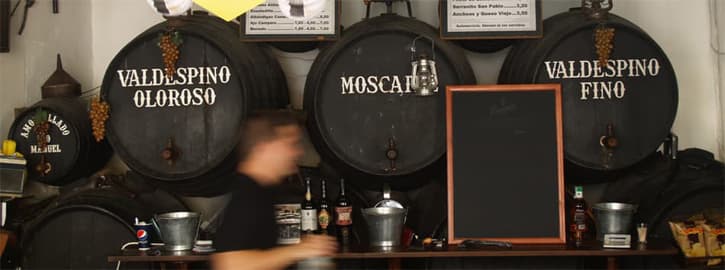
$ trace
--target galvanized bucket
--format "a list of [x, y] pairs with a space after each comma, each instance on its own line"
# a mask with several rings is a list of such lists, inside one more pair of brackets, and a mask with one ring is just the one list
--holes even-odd
[[597, 235], [598, 240], [603, 240], [605, 234], [629, 234], [631, 230], [632, 219], [637, 207], [631, 204], [611, 202], [601, 203], [596, 204], [592, 207], [597, 223], [598, 230]]
[[401, 235], [407, 212], [407, 210], [403, 208], [383, 207], [366, 208], [362, 210], [362, 214], [368, 225], [370, 245], [374, 247], [392, 247], [400, 245]]
[[171, 212], [168, 213], [157, 215], [152, 219], [154, 225], [164, 243], [164, 249], [174, 251], [191, 250], [195, 243], [200, 222], [200, 216], [198, 213], [190, 212]]

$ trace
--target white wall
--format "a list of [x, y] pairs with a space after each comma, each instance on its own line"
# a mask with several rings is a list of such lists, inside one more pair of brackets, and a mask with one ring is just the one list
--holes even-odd
[[[0, 116], [0, 133], [6, 134], [11, 121], [12, 108], [30, 103], [39, 97], [39, 87], [53, 68], [51, 56], [56, 52], [51, 49], [59, 45], [67, 60], [67, 70], [80, 80], [85, 90], [100, 85], [107, 65], [120, 48], [139, 33], [163, 19], [153, 13], [144, 0], [84, 0], [62, 1], [62, 13], [53, 17], [49, 11], [49, 0], [42, 0], [33, 8], [24, 42], [29, 47], [21, 49], [15, 39], [11, 54], [0, 54]], [[718, 133], [719, 127], [715, 73], [716, 59], [710, 51], [710, 35], [709, 0], [620, 0], [615, 2], [614, 13], [629, 19], [649, 33], [666, 52], [675, 68], [680, 89], [680, 103], [674, 130], [680, 137], [680, 147], [700, 147], [718, 153]], [[318, 52], [314, 51], [301, 54], [277, 52], [289, 82], [293, 105], [300, 109], [306, 73]], [[467, 53], [480, 83], [495, 83], [499, 69], [507, 50], [491, 54]], [[431, 0], [413, 1], [414, 16], [437, 27], [437, 1]], [[361, 0], [343, 0], [342, 24], [348, 26], [364, 17], [365, 11]], [[579, 5], [580, 0], [544, 0], [543, 12], [546, 17]], [[66, 39], [62, 39], [71, 29], [77, 32]], [[372, 14], [379, 14], [384, 8], [378, 5]], [[403, 15], [405, 10], [401, 4], [396, 10]], [[48, 36], [36, 31], [42, 31], [54, 33]], [[40, 18], [41, 13], [49, 17]]]
[[720, 126], [718, 140], [721, 160], [725, 160], [725, 122], [725, 95], [724, 90], [725, 92], [725, 2], [718, 0], [710, 0], [711, 8], [711, 24], [713, 25], [711, 33], [711, 40], [712, 48], [711, 52], [712, 56], [718, 59], [715, 68], [718, 72], [717, 77], [717, 92], [719, 96], [719, 104]]
[[116, 54], [131, 40], [148, 28], [164, 20], [162, 17], [153, 12], [145, 0], [115, 0], [111, 1], [103, 0], [94, 0], [91, 7], [92, 31], [92, 46], [94, 53], [94, 58], [92, 59], [93, 83], [94, 86], [100, 86], [102, 82], [104, 74], [108, 65]]
[[39, 100], [41, 96], [40, 87], [56, 68], [56, 54], [61, 53], [63, 61], [64, 69], [79, 81], [83, 90], [89, 89], [92, 84], [94, 74], [91, 65], [93, 57], [92, 53], [91, 16], [91, 0], [60, 1], [60, 14], [51, 14], [51, 0], [39, 0], [29, 11], [26, 27], [21, 37], [17, 35], [22, 17], [22, 4], [11, 20], [11, 43], [10, 53], [0, 53], [0, 131], [1, 137], [5, 137], [14, 118], [12, 108], [27, 106]]

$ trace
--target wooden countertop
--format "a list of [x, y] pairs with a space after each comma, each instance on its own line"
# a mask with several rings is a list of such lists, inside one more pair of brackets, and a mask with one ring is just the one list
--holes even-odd
[[[364, 248], [352, 248], [341, 251], [333, 257], [340, 259], [356, 259], [369, 258], [373, 259], [392, 258], [433, 258], [456, 257], [526, 257], [587, 256], [611, 257], [628, 256], [664, 256], [678, 254], [678, 249], [671, 244], [659, 243], [651, 243], [644, 247], [635, 247], [628, 249], [604, 249], [596, 247], [582, 248], [575, 248], [559, 245], [514, 245], [512, 249], [496, 248], [488, 248], [471, 250], [461, 249], [453, 245], [443, 249], [427, 249], [423, 250], [409, 249], [402, 249], [384, 250]], [[134, 249], [128, 249], [108, 257], [108, 262], [184, 262], [205, 261], [209, 260], [209, 253], [198, 253], [190, 251], [178, 252], [160, 251], [157, 256], [150, 252], [139, 251]]]

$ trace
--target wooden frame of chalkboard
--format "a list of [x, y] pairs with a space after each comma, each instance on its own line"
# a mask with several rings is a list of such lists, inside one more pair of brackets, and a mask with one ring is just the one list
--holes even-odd
[[[445, 40], [486, 39], [524, 39], [543, 38], [543, 25], [541, 0], [530, 0], [536, 5], [534, 14], [527, 14], [535, 16], [536, 29], [533, 31], [483, 31], [459, 32], [448, 30], [448, 1], [455, 1], [453, 0], [439, 0], [439, 25], [440, 37]], [[484, 20], [480, 20], [481, 22], [485, 22]]]
[[255, 35], [248, 34], [246, 31], [247, 16], [248, 12], [239, 17], [238, 19], [240, 23], [239, 28], [240, 39], [243, 41], [256, 42], [291, 42], [314, 41], [333, 41], [339, 38], [341, 29], [340, 26], [341, 4], [341, 0], [333, 0], [335, 8], [334, 15], [334, 34], [328, 35], [311, 34], [313, 35], [294, 34]]
[[521, 84], [517, 85], [485, 85], [447, 86], [446, 95], [448, 190], [448, 243], [455, 244], [467, 239], [505, 241], [517, 244], [566, 244], [564, 197], [562, 106], [561, 88], [559, 84]]

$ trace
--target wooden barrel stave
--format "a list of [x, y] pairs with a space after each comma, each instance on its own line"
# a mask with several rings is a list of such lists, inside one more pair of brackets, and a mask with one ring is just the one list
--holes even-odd
[[[115, 268], [116, 264], [107, 262], [106, 256], [118, 252], [123, 244], [137, 240], [133, 226], [134, 218], [149, 221], [153, 214], [174, 211], [185, 211], [186, 207], [171, 195], [161, 191], [145, 194], [133, 194], [115, 189], [103, 189], [101, 190], [87, 190], [62, 196], [48, 207], [43, 213], [28, 223], [22, 233], [21, 244], [23, 250], [22, 267], [26, 269], [56, 269], [60, 268], [77, 269], [94, 269]], [[124, 264], [122, 269], [154, 269], [149, 264]], [[156, 232], [150, 232], [153, 236]]]

